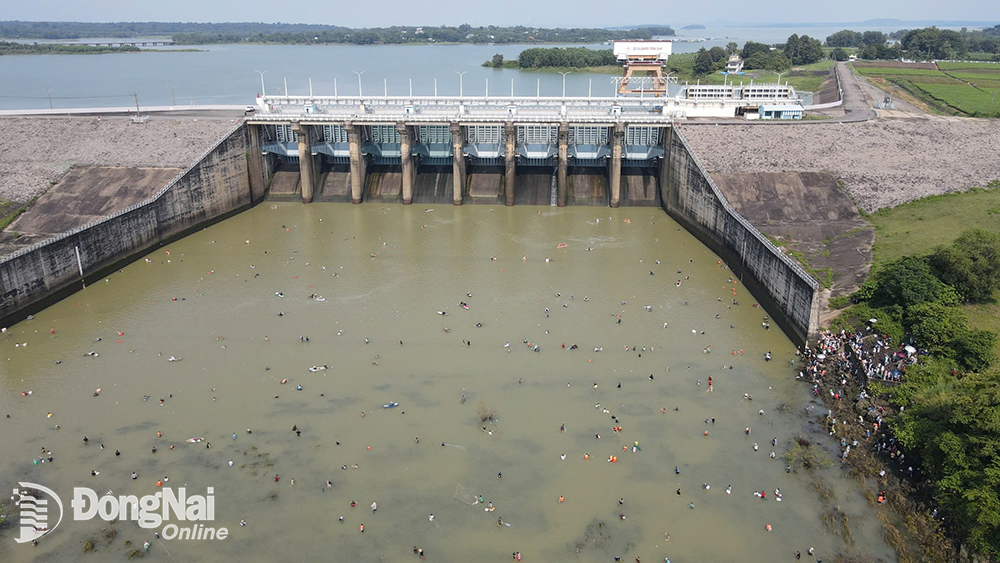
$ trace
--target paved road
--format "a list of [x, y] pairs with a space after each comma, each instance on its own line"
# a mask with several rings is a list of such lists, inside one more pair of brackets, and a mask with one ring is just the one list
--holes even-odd
[[837, 62], [836, 70], [840, 78], [844, 98], [843, 109], [845, 115], [841, 118], [833, 118], [832, 121], [845, 122], [852, 122], [863, 121], [876, 118], [878, 113], [869, 106], [857, 78], [845, 62]]
[[[243, 117], [246, 105], [192, 105], [188, 106], [157, 106], [141, 107], [141, 114], [156, 118], [226, 118]], [[130, 117], [135, 115], [135, 108], [128, 106], [120, 107], [82, 108], [0, 110], [0, 116], [76, 117], [95, 116], [115, 116]]]

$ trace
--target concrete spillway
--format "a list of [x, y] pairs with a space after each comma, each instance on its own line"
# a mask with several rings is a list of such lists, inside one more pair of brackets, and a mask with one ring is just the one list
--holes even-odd
[[[415, 201], [422, 203], [473, 202], [555, 206], [557, 194], [571, 205], [599, 205], [662, 206], [666, 212], [719, 255], [792, 338], [802, 344], [818, 327], [818, 283], [773, 245], [728, 203], [680, 134], [670, 128], [663, 133], [664, 156], [653, 166], [615, 166], [619, 143], [612, 143], [611, 167], [603, 168], [532, 166], [509, 167], [491, 166], [476, 168], [438, 166], [412, 167], [413, 178], [406, 178], [400, 166], [369, 166], [365, 158], [353, 158], [350, 165], [313, 162], [307, 166], [280, 166], [281, 157], [260, 149], [261, 128], [241, 124], [200, 160], [153, 197], [94, 223], [65, 233], [0, 260], [0, 322], [5, 322], [37, 308], [82, 280], [91, 279], [156, 245], [188, 233], [254, 204], [267, 196], [278, 201], [340, 201], [400, 203], [409, 188]], [[306, 136], [299, 137], [302, 155], [311, 150]], [[467, 179], [456, 187], [455, 173]]]

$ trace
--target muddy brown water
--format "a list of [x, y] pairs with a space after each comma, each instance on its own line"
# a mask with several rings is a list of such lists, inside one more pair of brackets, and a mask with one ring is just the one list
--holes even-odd
[[[786, 472], [782, 456], [803, 427], [808, 389], [793, 380], [794, 345], [778, 330], [761, 327], [765, 313], [711, 252], [658, 209], [363, 205], [267, 203], [153, 252], [0, 335], [0, 414], [0, 474], [8, 491], [22, 481], [42, 484], [60, 495], [68, 512], [73, 487], [91, 487], [98, 493], [153, 495], [161, 478], [193, 495], [214, 487], [215, 521], [205, 525], [229, 528], [227, 540], [158, 540], [132, 522], [118, 522], [118, 537], [85, 555], [82, 542], [96, 537], [103, 522], [65, 519], [35, 547], [15, 543], [16, 522], [0, 531], [0, 557], [5, 561], [119, 559], [148, 539], [157, 560], [412, 561], [414, 545], [425, 549], [428, 561], [507, 561], [518, 550], [526, 561], [664, 561], [781, 561], [813, 546], [823, 560], [846, 548], [821, 520], [821, 505], [805, 474]], [[850, 482], [832, 473], [826, 476], [851, 520], [856, 550], [893, 561], [872, 511]], [[497, 416], [485, 429], [477, 412], [481, 403]], [[43, 447], [55, 461], [34, 465]], [[496, 509], [467, 503], [479, 495]], [[184, 441], [198, 435], [214, 447]]]

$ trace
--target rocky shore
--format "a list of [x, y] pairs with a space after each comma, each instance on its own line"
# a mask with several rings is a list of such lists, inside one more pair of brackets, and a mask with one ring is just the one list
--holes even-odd
[[868, 212], [933, 195], [966, 190], [971, 187], [983, 187], [1000, 177], [1000, 120], [925, 116], [921, 117], [887, 117], [860, 123], [777, 126], [745, 125], [681, 125], [681, 130], [709, 172], [728, 172], [829, 171], [836, 175], [860, 208]]

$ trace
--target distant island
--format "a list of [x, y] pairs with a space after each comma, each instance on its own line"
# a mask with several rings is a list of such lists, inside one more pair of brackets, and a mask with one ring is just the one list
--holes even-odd
[[353, 44], [357, 45], [467, 43], [473, 44], [594, 43], [625, 39], [648, 40], [655, 36], [675, 35], [674, 30], [668, 26], [645, 26], [624, 30], [585, 28], [543, 28], [520, 26], [507, 27], [491, 26], [396, 26], [385, 28], [364, 28], [358, 29], [329, 25], [293, 24], [274, 24], [247, 22], [222, 23], [143, 22], [92, 23], [88, 22], [34, 22], [8, 21], [0, 23], [0, 38], [21, 39], [69, 40], [92, 37], [130, 38], [135, 37], [169, 37], [179, 45], [228, 44], [238, 43], [261, 44]]
[[142, 49], [133, 45], [111, 46], [78, 45], [61, 43], [25, 43], [0, 41], [0, 55], [38, 55], [61, 54], [72, 55], [77, 54], [86, 55], [120, 53], [159, 52], [185, 52], [198, 51], [195, 49]]
[[684, 30], [697, 30], [706, 29], [706, 26], [698, 24], [693, 24], [695, 25], [690, 25], [682, 27], [681, 29]]

